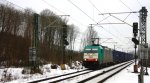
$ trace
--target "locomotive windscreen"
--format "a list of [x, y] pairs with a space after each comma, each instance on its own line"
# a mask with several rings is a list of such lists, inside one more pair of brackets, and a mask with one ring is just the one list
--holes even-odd
[[97, 53], [98, 51], [98, 49], [86, 49], [85, 48], [84, 53]]

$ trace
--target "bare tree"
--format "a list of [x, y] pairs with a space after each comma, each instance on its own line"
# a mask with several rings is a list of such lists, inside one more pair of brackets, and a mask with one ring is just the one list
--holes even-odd
[[71, 63], [73, 59], [74, 55], [74, 52], [75, 48], [74, 47], [76, 46], [76, 42], [75, 44], [77, 38], [78, 38], [79, 33], [78, 29], [75, 25], [71, 24], [73, 25], [69, 25], [67, 31], [68, 31], [67, 35], [68, 33], [67, 41], [68, 39], [69, 45], [67, 46], [69, 50], [67, 56], [68, 54], [68, 62], [70, 62]]
[[68, 29], [68, 38], [69, 44], [68, 48], [71, 50], [74, 50], [75, 42], [79, 34], [79, 32], [77, 28], [78, 27], [73, 26], [75, 25], [70, 25]]
[[96, 31], [91, 27], [88, 27], [86, 31], [85, 30], [85, 35], [83, 35], [83, 39], [81, 41], [82, 44], [81, 47], [84, 48], [84, 46], [89, 45], [93, 44], [92, 43], [92, 42], [91, 38], [95, 38], [99, 36], [98, 35]]

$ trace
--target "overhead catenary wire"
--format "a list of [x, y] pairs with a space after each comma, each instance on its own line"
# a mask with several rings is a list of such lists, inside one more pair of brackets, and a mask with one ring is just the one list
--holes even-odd
[[[96, 21], [87, 14], [80, 8], [76, 5], [70, 0], [67, 0], [78, 9], [88, 17], [96, 23], [98, 23]], [[115, 37], [117, 38], [119, 37], [117, 37], [109, 31], [105, 29], [103, 28], [105, 27], [102, 27], [105, 31], [109, 33]]]
[[[100, 13], [102, 14], [102, 12], [91, 2], [93, 1], [88, 0], [91, 5]], [[97, 23], [99, 23], [105, 20], [107, 20], [110, 24], [114, 24], [110, 22], [107, 18], [111, 17], [110, 16], [110, 15], [106, 17], [103, 15], [104, 19], [102, 19], [102, 20]], [[117, 30], [116, 29], [114, 30], [120, 34], [123, 34], [121, 33]]]
[[[97, 23], [100, 23], [107, 19], [108, 20], [107, 18], [109, 18], [110, 17], [110, 15], [106, 17], [104, 17], [104, 19], [103, 19]], [[110, 22], [108, 21], [108, 22]]]
[[121, 0], [119, 1], [131, 11], [134, 11], [129, 7]]
[[127, 24], [128, 25], [132, 27], [133, 26], [128, 23], [120, 19], [115, 16], [110, 14], [110, 16], [111, 16], [117, 19], [122, 22]]
[[3, 1], [1, 2], [6, 1], [7, 5], [8, 3], [17, 7], [24, 10], [26, 9], [22, 7], [9, 1], [7, 0], [1, 0]]
[[[100, 33], [98, 33], [104, 37], [108, 37], [105, 35]], [[93, 27], [92, 28], [96, 26], [93, 26], [93, 24], [89, 24], [92, 26], [89, 27]], [[99, 26], [98, 25], [98, 27], [99, 27]]]
[[[107, 14], [122, 22], [132, 27], [133, 26], [128, 23], [124, 21], [129, 17], [129, 15], [132, 13], [140, 13], [137, 11], [133, 11], [131, 12], [123, 12], [111, 13], [102, 13], [98, 15], [103, 15]], [[119, 18], [113, 15], [114, 14], [127, 14], [125, 13], [130, 13], [124, 18], [126, 19], [122, 20]]]
[[[139, 0], [136, 0], [138, 4], [142, 7], [144, 6], [140, 3], [140, 1]], [[148, 7], [147, 5], [148, 9], [150, 9], [149, 5]]]
[[129, 17], [131, 13], [130, 13], [126, 16], [128, 17], [124, 17], [126, 18], [122, 21], [124, 21]]
[[[125, 4], [122, 0], [119, 1], [132, 12], [134, 12], [130, 7]], [[134, 14], [138, 17], [139, 19], [138, 15]]]
[[[91, 3], [89, 4], [93, 4], [91, 5], [100, 13], [102, 12], [91, 2], [93, 1], [87, 0]], [[99, 23], [107, 19], [108, 22], [110, 22], [107, 18], [111, 17], [110, 16], [106, 17], [103, 15], [104, 19], [102, 19], [102, 20], [97, 23]]]
[[[107, 18], [111, 17], [110, 16], [110, 15], [106, 17], [103, 15], [104, 19], [103, 19], [96, 24], [98, 24], [103, 21], [106, 20], [110, 23], [108, 24], [114, 24], [110, 22]], [[91, 2], [93, 1], [88, 0], [91, 5], [100, 13], [102, 14], [100, 10]], [[119, 34], [123, 34], [121, 33], [115, 29], [115, 31], [119, 33]], [[120, 23], [119, 22], [119, 24], [120, 24]], [[104, 29], [104, 28], [103, 27], [103, 29]], [[106, 31], [106, 30], [105, 29], [105, 31]], [[108, 32], [108, 31], [107, 30], [107, 32]], [[118, 40], [118, 37], [117, 38]], [[120, 41], [121, 41], [121, 40], [120, 39]]]
[[[51, 4], [44, 0], [42, 0], [42, 1], [52, 8], [63, 14], [67, 14], [66, 13], [57, 8]], [[70, 18], [81, 25], [85, 27], [87, 26], [83, 24], [74, 18], [70, 15]]]
[[138, 13], [138, 11], [133, 11], [131, 12], [122, 12], [110, 13], [103, 13], [99, 14], [99, 15], [112, 14], [120, 14], [133, 13]]
[[88, 0], [97, 11], [101, 13], [101, 11], [89, 0]]
[[96, 23], [98, 23], [86, 13], [80, 8], [70, 0], [67, 0], [79, 10], [83, 13], [89, 18]]
[[[91, 5], [100, 13], [102, 12], [91, 2], [93, 1], [88, 0]], [[99, 22], [101, 22], [107, 19], [109, 23], [109, 20], [107, 18], [110, 16], [106, 17], [103, 15], [104, 19]]]
[[[89, 0], [88, 0], [97, 11], [101, 13], [101, 11]], [[110, 22], [107, 18], [111, 17], [109, 15], [108, 17], [102, 16], [105, 18], [100, 21], [101, 22], [107, 19], [108, 21], [109, 22]], [[98, 23], [99, 23], [99, 22], [98, 21]], [[103, 29], [104, 29], [104, 28], [103, 27]]]
[[89, 18], [96, 23], [98, 23], [96, 21], [87, 14], [80, 8], [76, 5], [70, 0], [67, 0], [79, 10], [83, 13]]
[[[122, 40], [118, 39], [119, 38], [107, 30], [103, 28], [105, 27], [101, 26], [98, 26], [96, 27], [100, 27], [108, 33], [115, 37], [117, 39], [122, 42]], [[91, 23], [91, 25], [92, 25], [92, 24]]]
[[[96, 10], [100, 13], [102, 12], [89, 0], [88, 0]], [[103, 14], [104, 19], [102, 19], [102, 20], [97, 23], [99, 23], [107, 19], [107, 20], [111, 25], [111, 23], [107, 18], [111, 17], [109, 16], [105, 17]], [[120, 32], [116, 31], [117, 32], [121, 34]]]
[[74, 18], [72, 16], [71, 19], [75, 21], [81, 25], [85, 27], [87, 27], [87, 26], [83, 24]]
[[46, 1], [44, 0], [42, 0], [42, 1], [52, 8], [58, 11], [63, 14], [66, 14], [64, 12], [58, 9]]
[[142, 7], [142, 4], [138, 1], [140, 0], [136, 0], [141, 7]]

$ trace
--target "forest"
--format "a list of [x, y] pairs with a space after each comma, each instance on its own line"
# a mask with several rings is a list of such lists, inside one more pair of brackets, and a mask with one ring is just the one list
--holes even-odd
[[[14, 66], [18, 67], [19, 66], [28, 66], [29, 58], [29, 49], [32, 45], [33, 27], [34, 29], [33, 20], [34, 10], [28, 8], [23, 10], [16, 9], [15, 7], [10, 4], [4, 5], [5, 4], [0, 4], [0, 64], [7, 67]], [[82, 53], [78, 51], [74, 51], [75, 44], [74, 44], [76, 39], [79, 34], [78, 28], [74, 25], [68, 25], [67, 24], [67, 20], [68, 21], [66, 18], [62, 19], [62, 18], [51, 11], [47, 9], [44, 10], [39, 13], [40, 18], [40, 22], [39, 44], [38, 43], [39, 49], [39, 54], [38, 58], [40, 58], [40, 62], [44, 64], [45, 63], [62, 64], [62, 57], [63, 59], [62, 53], [63, 49], [62, 38], [62, 30], [63, 25], [66, 25], [67, 25], [67, 31], [67, 40], [69, 43], [69, 44], [65, 50], [65, 60], [67, 64], [70, 61], [81, 61], [82, 59]]]

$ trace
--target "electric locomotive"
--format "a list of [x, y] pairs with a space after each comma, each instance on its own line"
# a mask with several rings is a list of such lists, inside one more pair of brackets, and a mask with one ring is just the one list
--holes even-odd
[[96, 68], [101, 67], [109, 65], [113, 63], [112, 54], [112, 50], [109, 48], [102, 46], [98, 44], [96, 45], [89, 45], [85, 46], [83, 53], [84, 52], [83, 60], [84, 58], [83, 63], [83, 65], [86, 67], [91, 68], [96, 67], [98, 67]]
[[85, 47], [83, 51], [84, 55], [83, 56], [83, 66], [87, 67], [88, 68], [100, 68], [102, 67], [111, 65], [123, 62], [128, 61], [133, 59], [133, 55], [128, 53], [123, 52], [114, 50], [104, 46], [102, 46], [98, 44], [92, 44], [94, 45], [89, 45], [85, 46]]
[[100, 46], [87, 45], [87, 47], [86, 45], [83, 52], [84, 52], [83, 60], [84, 58], [83, 62], [83, 65], [86, 67], [93, 67], [98, 66], [101, 61], [103, 57], [103, 48]]

